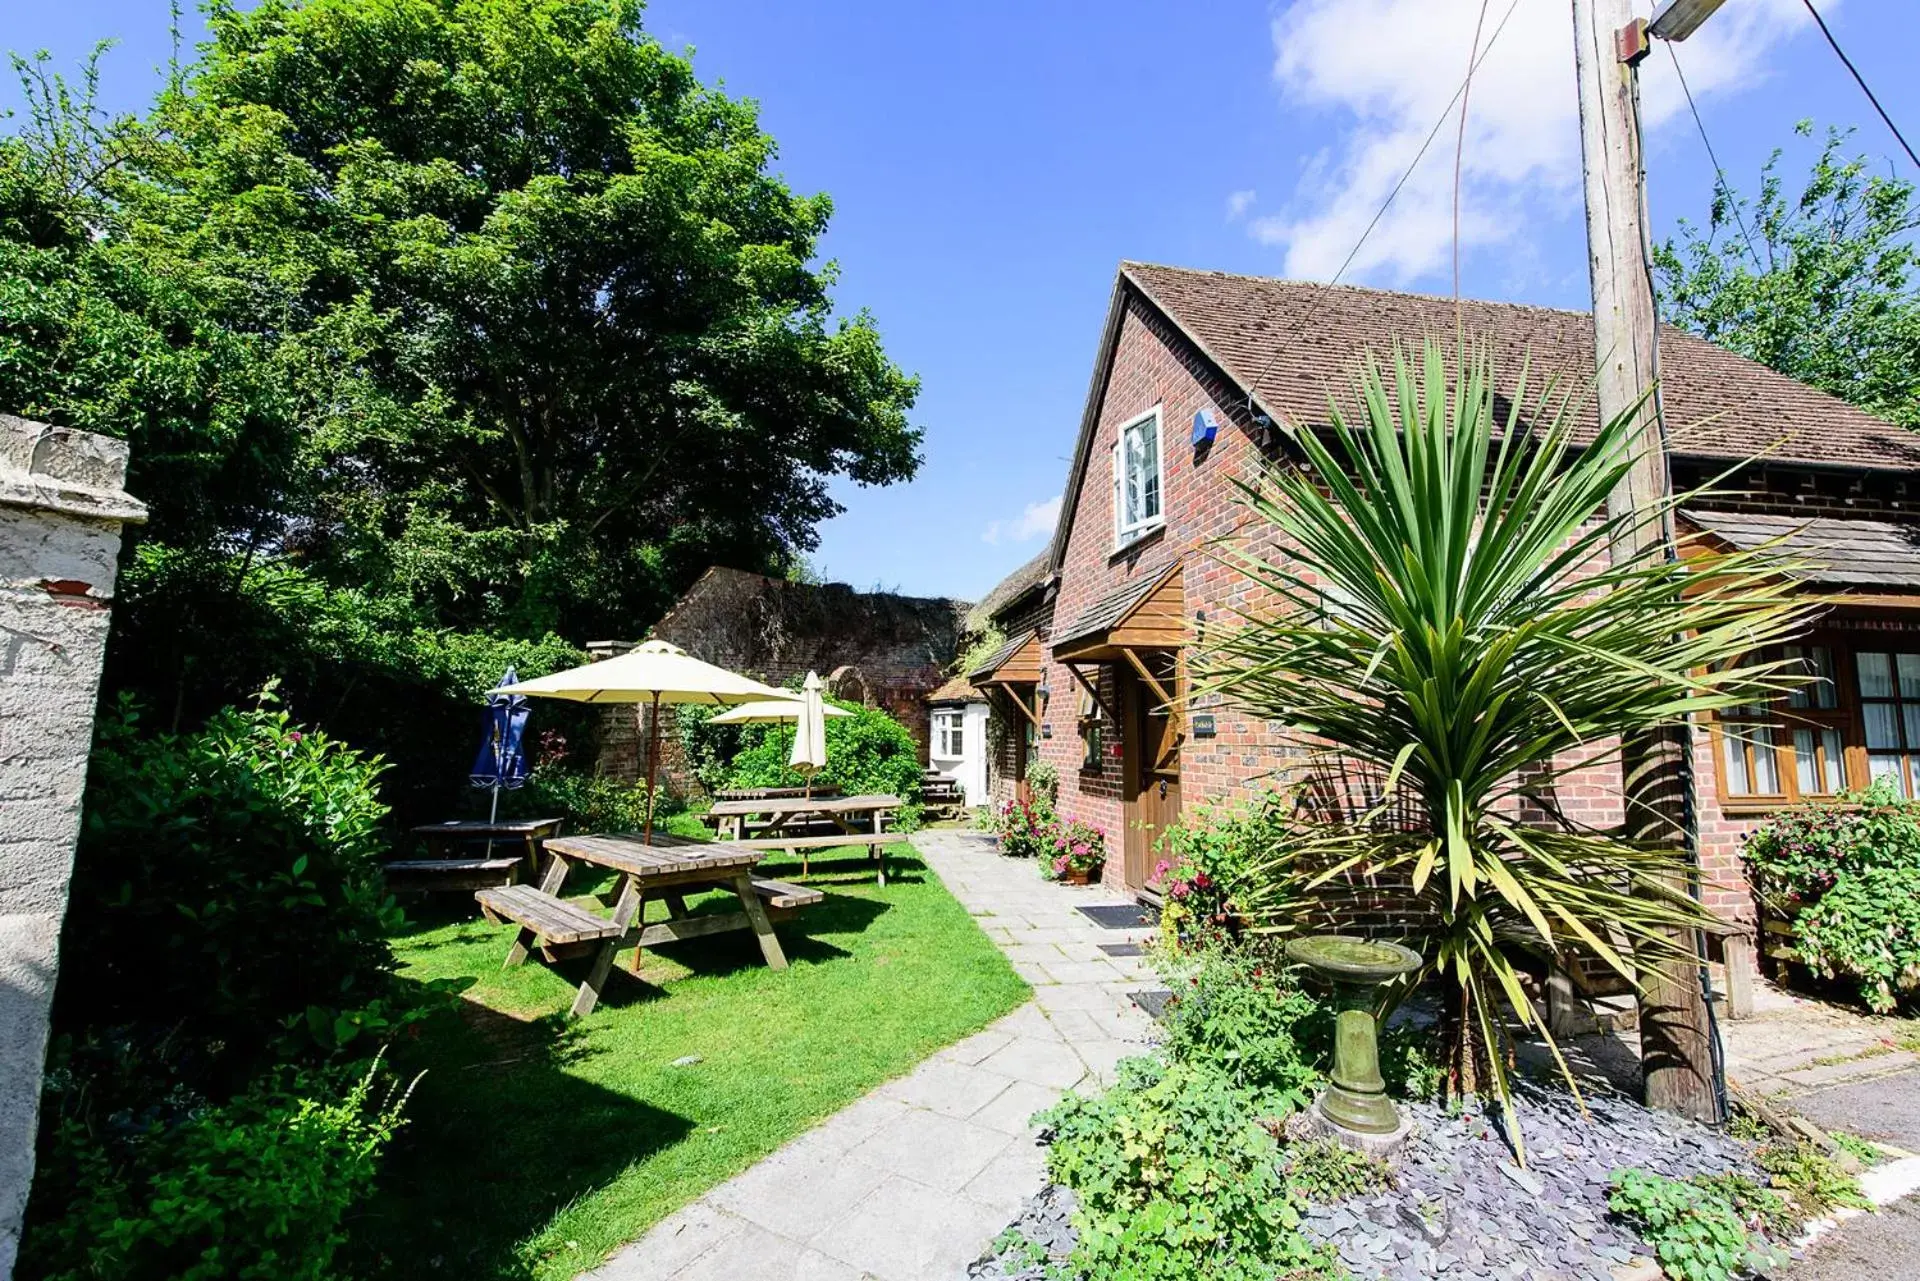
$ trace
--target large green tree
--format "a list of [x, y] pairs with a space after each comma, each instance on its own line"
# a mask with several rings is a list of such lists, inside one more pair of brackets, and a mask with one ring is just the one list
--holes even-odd
[[[1920, 282], [1913, 234], [1920, 221], [1911, 182], [1871, 171], [1868, 157], [1844, 155], [1848, 133], [1830, 129], [1797, 198], [1784, 189], [1777, 150], [1763, 168], [1758, 195], [1750, 201], [1719, 181], [1704, 229], [1682, 221], [1678, 236], [1655, 249], [1655, 271], [1664, 309], [1670, 320], [1708, 339], [1910, 428], [1920, 429]], [[1804, 121], [1797, 133], [1809, 138], [1813, 127]]]
[[270, 0], [244, 12], [221, 0], [209, 10], [213, 39], [153, 115], [157, 144], [129, 198], [145, 248], [216, 284], [229, 325], [272, 342], [303, 424], [313, 505], [272, 535], [338, 577], [427, 595], [450, 622], [626, 634], [649, 622], [688, 578], [713, 561], [780, 569], [814, 546], [816, 523], [835, 513], [831, 477], [881, 485], [913, 475], [920, 436], [906, 421], [918, 385], [891, 364], [866, 313], [835, 323], [828, 291], [835, 272], [815, 259], [831, 206], [825, 195], [797, 196], [769, 169], [776, 152], [750, 105], [699, 85], [689, 64], [642, 33], [637, 0]]

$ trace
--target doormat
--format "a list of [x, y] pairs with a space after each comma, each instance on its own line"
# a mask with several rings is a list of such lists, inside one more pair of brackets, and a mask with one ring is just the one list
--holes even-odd
[[1132, 1003], [1147, 1013], [1157, 1022], [1163, 1019], [1166, 1006], [1172, 995], [1168, 989], [1150, 989], [1133, 992], [1129, 995]]
[[1158, 916], [1157, 912], [1143, 904], [1124, 904], [1120, 905], [1081, 906], [1075, 909], [1105, 929], [1126, 929], [1148, 927], [1157, 924]]
[[1110, 956], [1119, 957], [1137, 957], [1145, 954], [1144, 949], [1140, 944], [1130, 943], [1111, 943], [1098, 945], [1099, 949]]

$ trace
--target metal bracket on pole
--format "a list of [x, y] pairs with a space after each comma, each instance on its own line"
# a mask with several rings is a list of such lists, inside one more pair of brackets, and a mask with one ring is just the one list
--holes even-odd
[[1619, 61], [1631, 67], [1636, 67], [1652, 51], [1648, 20], [1637, 18], [1615, 32], [1616, 52]]

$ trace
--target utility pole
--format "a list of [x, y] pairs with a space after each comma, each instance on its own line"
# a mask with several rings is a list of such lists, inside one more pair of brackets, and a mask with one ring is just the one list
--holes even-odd
[[[1653, 514], [1669, 492], [1668, 462], [1651, 393], [1656, 377], [1656, 312], [1646, 253], [1644, 183], [1639, 133], [1637, 64], [1648, 46], [1647, 27], [1635, 21], [1630, 0], [1572, 0], [1597, 367], [1596, 402], [1601, 422], [1638, 409], [1635, 466], [1608, 500], [1608, 517], [1623, 522], [1610, 553], [1615, 563], [1663, 554], [1671, 544], [1670, 522]], [[1697, 963], [1692, 957], [1636, 957], [1644, 1099], [1651, 1106], [1712, 1123], [1720, 1119], [1711, 1030]], [[1683, 725], [1623, 742], [1621, 759], [1627, 838], [1689, 850], [1689, 737]], [[1675, 938], [1685, 952], [1693, 953], [1698, 938]], [[1684, 894], [1691, 890], [1683, 870], [1674, 887]]]

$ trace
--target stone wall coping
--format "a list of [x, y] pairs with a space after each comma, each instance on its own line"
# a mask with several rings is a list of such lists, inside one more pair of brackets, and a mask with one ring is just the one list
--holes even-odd
[[93, 433], [40, 423], [0, 413], [0, 505], [52, 511], [75, 517], [142, 524], [149, 514], [146, 505], [124, 490], [129, 449], [126, 442]]

